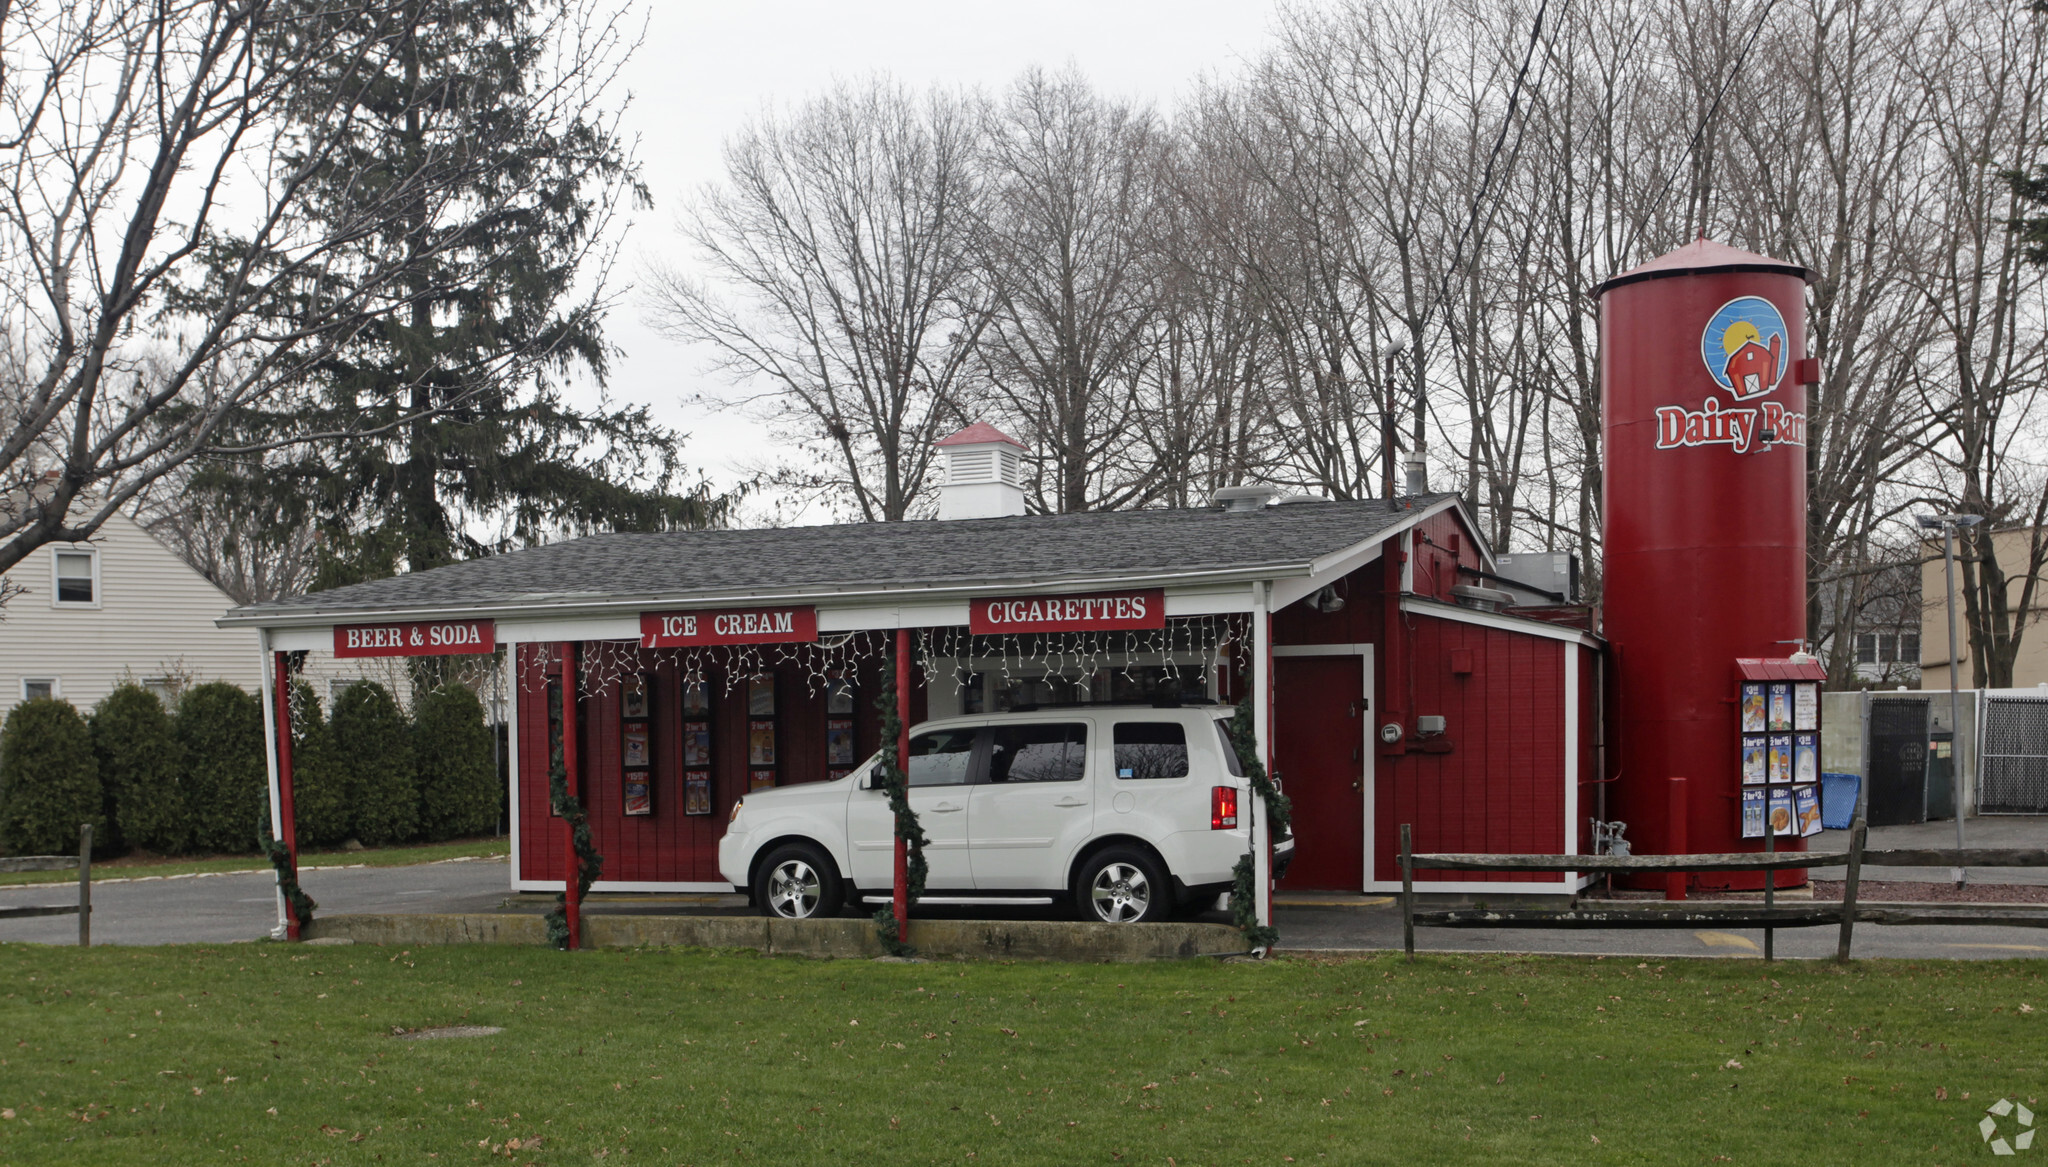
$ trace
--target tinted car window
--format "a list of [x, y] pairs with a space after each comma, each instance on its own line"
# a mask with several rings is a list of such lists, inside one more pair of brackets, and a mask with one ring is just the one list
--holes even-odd
[[1245, 777], [1244, 772], [1226, 721], [1220, 719], [1213, 721], [1219, 736], [1222, 754], [1229, 774], [1235, 777]]
[[1087, 728], [1085, 722], [997, 726], [992, 730], [989, 763], [989, 782], [1009, 782], [1079, 781], [1084, 775]]
[[1118, 778], [1132, 780], [1182, 778], [1189, 774], [1187, 739], [1184, 728], [1179, 722], [1125, 722], [1115, 725], [1113, 732], [1115, 774]]
[[909, 785], [913, 787], [961, 784], [968, 783], [976, 731], [972, 728], [940, 731], [915, 736], [911, 738], [907, 772]]

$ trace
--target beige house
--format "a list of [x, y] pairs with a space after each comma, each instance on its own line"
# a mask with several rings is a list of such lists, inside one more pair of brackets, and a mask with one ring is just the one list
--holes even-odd
[[28, 697], [48, 695], [63, 698], [85, 713], [124, 680], [133, 680], [168, 697], [186, 683], [226, 679], [254, 693], [259, 688], [263, 663], [253, 631], [219, 629], [214, 623], [234, 602], [220, 589], [125, 514], [115, 514], [90, 543], [53, 543], [38, 549], [6, 574], [9, 583], [20, 590], [0, 608], [0, 716]]
[[[1923, 543], [1921, 574], [1923, 603], [1920, 645], [1922, 690], [1945, 690], [1949, 687], [1948, 624], [1943, 543], [1937, 538]], [[2026, 689], [2048, 682], [2048, 617], [2048, 587], [2037, 588], [2034, 607], [2022, 638], [2011, 686]], [[2013, 528], [1993, 533], [1994, 545], [2000, 563], [2010, 576], [2018, 577], [2025, 571], [2033, 529]], [[1956, 576], [1958, 684], [1962, 689], [1976, 686], [1970, 665], [1967, 623], [1963, 620], [1962, 573], [1958, 565]], [[2016, 605], [2024, 581], [2021, 577], [2008, 579], [2008, 596]]]

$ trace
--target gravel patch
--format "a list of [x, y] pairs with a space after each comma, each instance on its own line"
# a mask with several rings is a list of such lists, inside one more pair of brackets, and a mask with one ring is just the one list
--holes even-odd
[[[2029, 903], [2048, 903], [2048, 886], [1971, 883], [1960, 889], [1951, 882], [1923, 882], [1862, 880], [1859, 885], [1858, 898], [1861, 903], [1888, 901], [1901, 902], [1983, 903], [1998, 904]], [[1813, 880], [1812, 884], [1814, 899], [1838, 902], [1843, 898], [1844, 881]]]

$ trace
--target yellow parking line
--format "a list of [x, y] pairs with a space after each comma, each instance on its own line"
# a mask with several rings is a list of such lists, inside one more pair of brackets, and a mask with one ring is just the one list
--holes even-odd
[[1745, 949], [1758, 952], [1758, 946], [1752, 941], [1744, 937], [1730, 933], [1714, 931], [1698, 931], [1693, 934], [1702, 944], [1711, 947], [1724, 947]]
[[1991, 943], [1952, 943], [1946, 946], [1952, 947], [2037, 952], [2048, 952], [2048, 946], [2017, 944]]
[[1394, 902], [1394, 896], [1365, 897], [1345, 896], [1329, 896], [1325, 897], [1298, 895], [1276, 895], [1272, 901], [1275, 906], [1294, 907], [1371, 907], [1388, 905]]

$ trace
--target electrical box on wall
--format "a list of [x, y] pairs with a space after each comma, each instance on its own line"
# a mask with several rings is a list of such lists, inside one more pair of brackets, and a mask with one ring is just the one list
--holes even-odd
[[1421, 734], [1440, 734], [1446, 731], [1447, 725], [1447, 718], [1441, 715], [1422, 715], [1417, 718], [1417, 731]]

